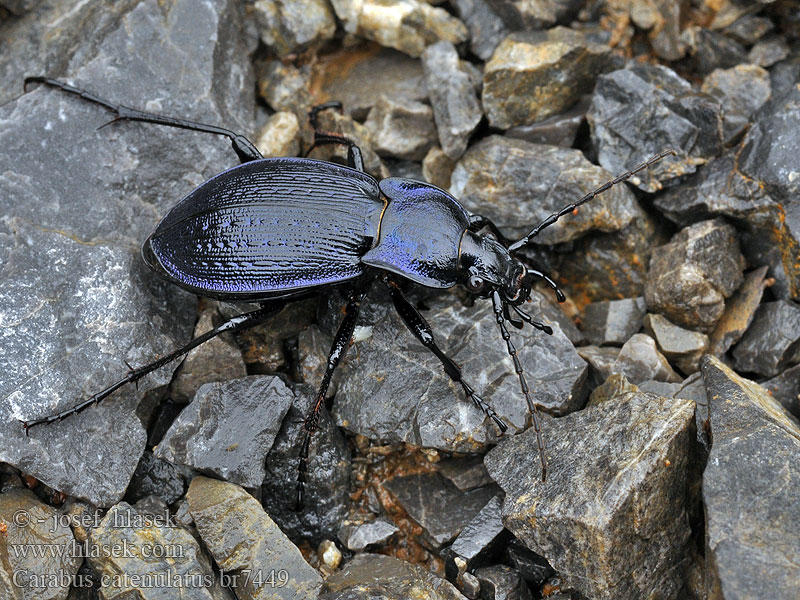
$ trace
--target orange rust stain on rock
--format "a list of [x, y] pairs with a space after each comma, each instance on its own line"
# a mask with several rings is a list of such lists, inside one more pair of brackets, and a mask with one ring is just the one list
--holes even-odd
[[331, 99], [323, 90], [332, 82], [346, 78], [355, 66], [379, 53], [382, 48], [376, 43], [367, 43], [353, 48], [344, 49], [328, 54], [320, 56], [312, 69], [310, 84], [310, 90], [312, 98], [315, 103], [323, 103]]

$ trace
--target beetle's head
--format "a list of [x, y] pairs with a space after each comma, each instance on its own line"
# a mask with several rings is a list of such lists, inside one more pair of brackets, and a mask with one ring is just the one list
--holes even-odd
[[531, 284], [526, 267], [518, 260], [511, 256], [506, 248], [489, 236], [481, 236], [466, 230], [461, 239], [459, 265], [462, 281], [468, 291], [480, 297], [490, 297], [495, 290], [499, 293], [504, 303], [520, 305], [530, 297]]

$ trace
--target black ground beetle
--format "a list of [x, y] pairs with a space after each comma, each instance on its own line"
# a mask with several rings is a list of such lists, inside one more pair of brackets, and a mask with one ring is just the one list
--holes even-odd
[[[563, 302], [564, 296], [552, 279], [515, 258], [513, 253], [532, 241], [541, 231], [602, 192], [674, 152], [665, 151], [546, 218], [521, 239], [511, 244], [487, 217], [469, 214], [452, 195], [430, 184], [403, 178], [388, 178], [379, 182], [365, 172], [360, 148], [345, 136], [317, 130], [318, 111], [342, 106], [335, 102], [315, 106], [309, 116], [316, 135], [310, 151], [319, 145], [336, 144], [347, 146], [349, 167], [309, 158], [264, 158], [248, 138], [220, 127], [144, 112], [110, 102], [84, 90], [46, 77], [29, 77], [24, 84], [41, 83], [61, 89], [112, 111], [115, 120], [139, 121], [227, 136], [242, 163], [209, 179], [180, 201], [161, 221], [142, 247], [144, 261], [163, 277], [198, 295], [229, 301], [258, 302], [261, 308], [235, 317], [149, 365], [129, 371], [126, 376], [72, 408], [51, 416], [22, 422], [25, 428], [58, 420], [81, 411], [221, 333], [242, 330], [266, 321], [290, 302], [338, 284], [346, 284], [349, 294], [343, 320], [336, 333], [316, 400], [304, 422], [304, 437], [300, 451], [296, 503], [302, 506], [310, 442], [334, 371], [348, 348], [362, 301], [376, 278], [388, 286], [394, 306], [412, 334], [440, 360], [448, 377], [461, 386], [467, 397], [504, 431], [508, 428], [485, 401], [463, 380], [460, 368], [437, 346], [429, 324], [403, 294], [398, 283], [404, 280], [433, 288], [448, 288], [461, 283], [476, 297], [491, 299], [496, 321], [515, 369], [533, 421], [545, 481], [547, 467], [538, 414], [505, 321], [520, 329], [524, 322], [549, 334], [553, 331], [521, 309], [535, 281], [543, 279]], [[478, 234], [485, 227], [494, 237]]]

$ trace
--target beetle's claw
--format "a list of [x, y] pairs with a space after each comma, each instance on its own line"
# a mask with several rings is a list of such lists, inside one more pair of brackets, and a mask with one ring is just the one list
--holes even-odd
[[501, 431], [501, 434], [503, 434], [508, 430], [508, 426], [496, 415], [492, 415], [491, 418]]

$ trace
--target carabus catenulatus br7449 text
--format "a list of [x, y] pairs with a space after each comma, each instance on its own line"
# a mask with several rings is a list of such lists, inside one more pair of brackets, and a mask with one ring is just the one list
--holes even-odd
[[45, 417], [22, 422], [26, 428], [59, 420], [84, 409], [223, 332], [240, 331], [268, 320], [289, 302], [341, 284], [349, 291], [344, 318], [336, 333], [320, 388], [305, 421], [298, 471], [297, 504], [302, 505], [310, 444], [333, 372], [348, 349], [360, 307], [371, 285], [377, 280], [388, 287], [395, 308], [408, 328], [441, 362], [448, 377], [461, 386], [466, 396], [504, 431], [508, 427], [462, 377], [461, 369], [438, 347], [428, 323], [403, 295], [399, 283], [406, 281], [432, 288], [449, 288], [461, 283], [475, 297], [491, 300], [497, 324], [515, 369], [532, 418], [545, 480], [547, 466], [537, 410], [506, 323], [521, 329], [523, 322], [549, 334], [553, 331], [520, 308], [529, 298], [533, 283], [541, 279], [553, 288], [560, 301], [565, 296], [547, 275], [526, 265], [513, 255], [543, 230], [600, 193], [673, 152], [665, 151], [546, 218], [523, 238], [511, 244], [487, 217], [469, 214], [452, 195], [427, 183], [401, 178], [375, 179], [364, 171], [360, 148], [351, 140], [316, 128], [317, 111], [338, 106], [335, 102], [313, 108], [310, 117], [316, 131], [312, 148], [329, 143], [347, 146], [349, 166], [305, 158], [265, 158], [247, 138], [223, 128], [145, 112], [118, 105], [76, 87], [46, 77], [30, 77], [24, 82], [50, 85], [104, 107], [114, 114], [113, 120], [139, 121], [227, 136], [242, 163], [207, 180], [178, 203], [142, 245], [143, 260], [161, 276], [198, 295], [229, 301], [258, 302], [261, 308], [233, 318], [153, 363], [129, 371], [128, 375], [70, 409]]

